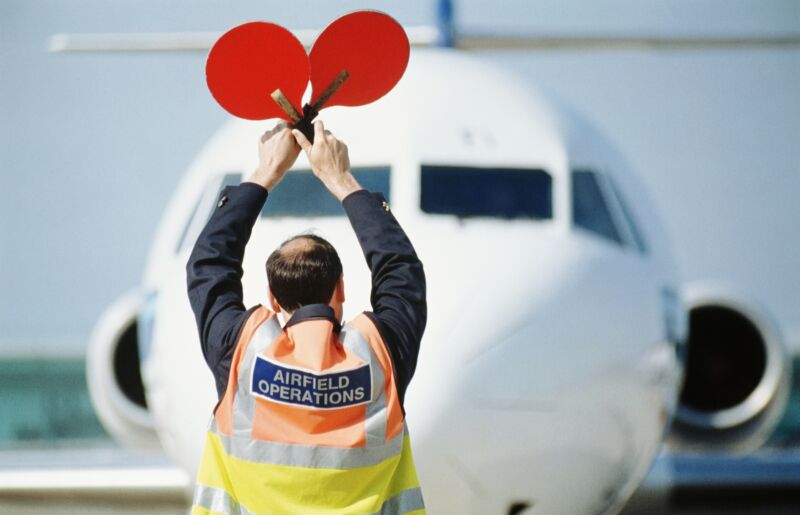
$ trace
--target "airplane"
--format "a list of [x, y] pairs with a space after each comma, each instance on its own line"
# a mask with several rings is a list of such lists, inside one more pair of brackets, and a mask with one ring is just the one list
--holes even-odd
[[[388, 96], [368, 108], [331, 108], [323, 120], [350, 145], [353, 170], [365, 187], [384, 191], [425, 264], [429, 282], [430, 318], [417, 373], [407, 395], [408, 420], [429, 512], [433, 513], [617, 513], [647, 471], [664, 437], [678, 448], [754, 449], [762, 444], [785, 409], [790, 375], [781, 337], [770, 319], [744, 297], [713, 285], [683, 290], [665, 228], [637, 174], [599, 132], [568, 106], [482, 61], [453, 50], [414, 49], [406, 76]], [[90, 393], [104, 426], [120, 441], [134, 447], [159, 445], [190, 474], [196, 469], [207, 421], [216, 400], [210, 373], [202, 359], [185, 292], [184, 263], [223, 186], [238, 183], [255, 165], [257, 136], [271, 124], [236, 121], [228, 122], [200, 153], [171, 200], [152, 246], [141, 288], [113, 304], [97, 324], [88, 355]], [[265, 302], [266, 282], [262, 259], [287, 236], [311, 229], [330, 239], [339, 250], [345, 267], [349, 317], [368, 307], [368, 274], [346, 220], [331, 198], [315, 184], [303, 157], [272, 196], [255, 227], [245, 262], [245, 303]], [[734, 396], [715, 367], [727, 356], [726, 368], [747, 373], [749, 380]], [[714, 330], [721, 323], [737, 352], [722, 353]], [[716, 389], [697, 388], [717, 378]], [[684, 387], [681, 392], [683, 364], [688, 359]], [[474, 203], [475, 187], [484, 195]]]
[[[488, 64], [449, 50], [414, 50], [405, 77], [389, 95], [364, 108], [334, 108], [324, 114], [325, 123], [350, 146], [353, 172], [365, 188], [384, 192], [424, 262], [429, 284], [429, 319], [416, 376], [406, 398], [410, 430], [427, 503], [432, 513], [518, 513], [530, 506], [538, 513], [604, 513], [619, 509], [647, 471], [666, 430], [680, 383], [678, 349], [686, 331], [675, 266], [665, 230], [636, 176], [620, 156], [581, 116]], [[206, 424], [217, 398], [202, 356], [186, 294], [184, 267], [193, 243], [208, 218], [223, 185], [236, 184], [255, 166], [254, 142], [269, 123], [230, 120], [202, 150], [177, 189], [154, 240], [140, 293], [121, 299], [101, 319], [88, 353], [89, 390], [103, 424], [121, 441], [136, 445], [158, 440], [171, 457], [189, 472], [197, 468]], [[319, 186], [302, 157], [270, 198], [254, 229], [244, 264], [245, 303], [265, 302], [264, 257], [289, 235], [312, 230], [333, 241], [344, 262], [347, 292], [346, 317], [368, 308], [369, 276], [350, 226], [334, 199]]]

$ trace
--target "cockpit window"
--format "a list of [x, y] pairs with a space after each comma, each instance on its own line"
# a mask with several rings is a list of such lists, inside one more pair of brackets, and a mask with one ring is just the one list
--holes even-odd
[[221, 177], [215, 177], [208, 185], [195, 204], [192, 213], [183, 229], [175, 250], [178, 252], [187, 247], [194, 244], [202, 229], [210, 218], [213, 212], [213, 207], [217, 202], [221, 192], [225, 187], [241, 183], [241, 174], [237, 173], [228, 173]]
[[479, 168], [471, 167], [423, 165], [421, 169], [421, 208], [425, 213], [454, 215], [461, 218], [476, 217], [488, 217], [510, 219], [520, 218], [527, 219], [552, 219], [552, 178], [546, 171], [534, 169], [493, 168]]
[[648, 245], [643, 233], [634, 215], [622, 194], [622, 192], [613, 178], [609, 176], [609, 181], [617, 201], [620, 207], [621, 212], [629, 229], [630, 234], [634, 244], [639, 252], [643, 254], [647, 252]]
[[572, 215], [575, 226], [586, 230], [622, 246], [622, 239], [611, 215], [600, 185], [597, 174], [590, 171], [578, 170], [572, 172]]
[[[311, 170], [291, 170], [283, 179], [279, 185], [271, 193], [261, 213], [264, 217], [286, 217], [344, 216], [344, 211], [341, 205], [315, 176]], [[388, 199], [390, 195], [390, 167], [381, 167], [365, 167], [353, 168], [351, 172], [360, 185], [371, 192], [381, 192]]]

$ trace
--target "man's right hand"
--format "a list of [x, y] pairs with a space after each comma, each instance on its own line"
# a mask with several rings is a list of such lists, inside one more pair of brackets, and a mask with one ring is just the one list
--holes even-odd
[[362, 189], [350, 172], [350, 166], [348, 149], [345, 143], [333, 136], [330, 132], [325, 130], [321, 120], [317, 120], [314, 124], [315, 135], [313, 146], [299, 130], [294, 129], [292, 133], [300, 146], [306, 154], [313, 171], [331, 193], [340, 201], [353, 192]]
[[292, 135], [288, 126], [285, 122], [281, 122], [272, 129], [266, 132], [261, 136], [259, 146], [259, 166], [247, 180], [260, 185], [271, 192], [282, 179], [295, 161], [299, 153], [300, 149]]

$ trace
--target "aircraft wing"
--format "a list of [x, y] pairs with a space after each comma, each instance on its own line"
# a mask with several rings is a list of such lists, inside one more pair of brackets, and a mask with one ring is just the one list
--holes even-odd
[[[483, 33], [477, 32], [458, 33], [454, 40], [454, 47], [469, 50], [564, 50], [611, 50], [648, 48], [655, 49], [751, 48], [780, 47], [800, 47], [800, 35], [715, 37], [711, 36], [621, 36], [609, 35], [587, 36]], [[52, 52], [207, 52], [222, 34], [221, 32], [162, 32], [158, 33], [61, 33], [50, 36], [47, 49]], [[441, 32], [436, 26], [412, 26], [405, 27], [411, 46], [434, 46], [441, 40]], [[320, 31], [315, 29], [292, 30], [304, 46], [310, 48]]]
[[117, 448], [90, 448], [84, 449], [10, 450], [0, 452], [0, 512], [4, 502], [13, 499], [54, 499], [107, 498], [122, 499], [128, 502], [157, 500], [162, 503], [186, 505], [190, 482], [186, 473], [172, 464], [161, 454], [156, 452], [128, 451]]
[[738, 456], [727, 454], [686, 454], [666, 455], [665, 459], [670, 463], [673, 484], [680, 487], [699, 487], [703, 486], [732, 487], [782, 486], [800, 488], [800, 450], [789, 451], [781, 449], [773, 451], [762, 450], [756, 453]]
[[770, 513], [794, 513], [800, 501], [800, 451], [779, 450], [763, 451], [740, 456], [718, 453], [675, 453], [664, 451], [654, 463], [648, 475], [621, 515], [637, 515], [642, 512], [651, 515], [679, 513]]
[[[160, 33], [61, 33], [51, 36], [48, 43], [48, 51], [54, 52], [208, 52], [223, 32], [162, 32]], [[430, 46], [436, 43], [439, 33], [434, 26], [404, 27], [412, 46]], [[305, 47], [310, 48], [321, 30], [314, 29], [301, 29], [291, 31]]]

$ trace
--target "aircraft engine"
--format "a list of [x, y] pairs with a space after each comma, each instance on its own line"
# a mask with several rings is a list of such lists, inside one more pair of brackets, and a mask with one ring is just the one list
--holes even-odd
[[148, 448], [159, 446], [152, 419], [148, 411], [145, 392], [140, 371], [139, 327], [138, 318], [140, 310], [146, 298], [142, 293], [132, 292], [118, 299], [105, 311], [93, 331], [87, 354], [87, 378], [91, 400], [98, 417], [105, 428], [116, 440], [129, 447]]
[[739, 452], [751, 451], [763, 445], [784, 412], [790, 391], [791, 363], [778, 327], [765, 310], [753, 301], [730, 288], [718, 285], [701, 285], [686, 289], [686, 304], [689, 311], [689, 333], [685, 353], [685, 378], [670, 438], [670, 445], [681, 448], [698, 448]]

